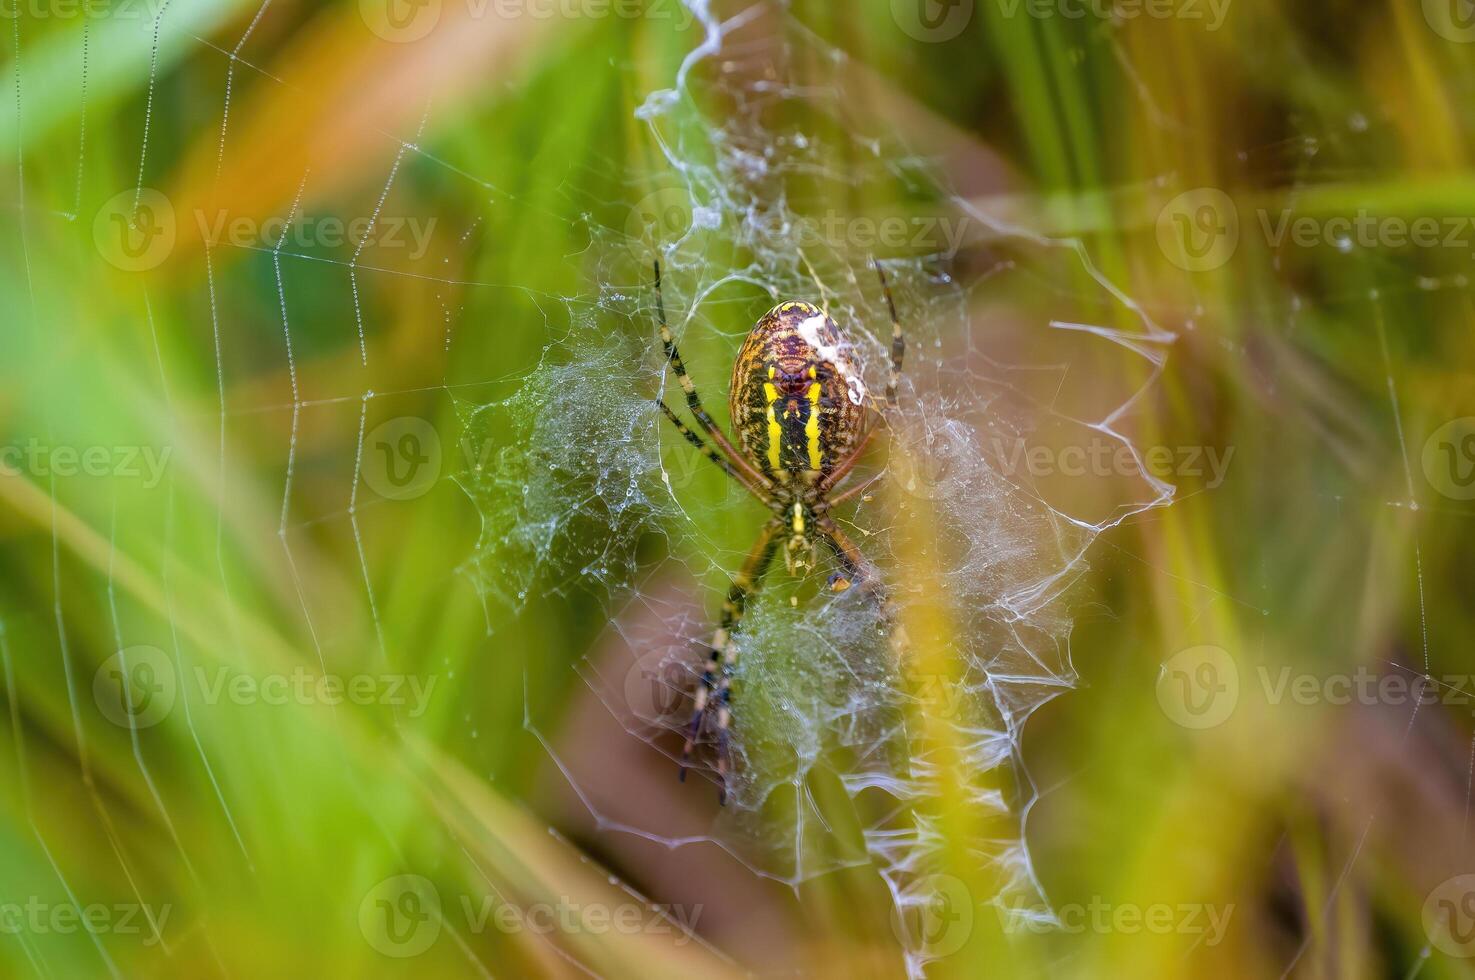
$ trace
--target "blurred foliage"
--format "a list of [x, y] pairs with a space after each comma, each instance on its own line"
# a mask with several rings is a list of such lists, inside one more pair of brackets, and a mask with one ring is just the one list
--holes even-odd
[[[11, 976], [498, 975], [710, 976], [754, 970], [894, 977], [903, 967], [883, 889], [860, 867], [785, 890], [697, 848], [648, 847], [572, 819], [552, 756], [523, 720], [567, 717], [574, 732], [588, 695], [574, 669], [608, 623], [599, 595], [573, 584], [502, 620], [464, 569], [480, 518], [451, 476], [467, 408], [507, 393], [579, 311], [557, 298], [589, 293], [585, 218], [618, 229], [658, 156], [636, 107], [673, 78], [701, 33], [683, 17], [500, 18], [443, 6], [427, 36], [400, 44], [374, 33], [386, 14], [371, 3], [31, 3], [7, 19], [0, 153], [4, 175], [0, 445], [46, 454], [8, 453], [0, 483], [1, 621], [9, 723], [0, 735], [0, 959]], [[925, 147], [962, 193], [1028, 227], [1081, 238], [1094, 263], [1176, 336], [1163, 375], [1130, 414], [1138, 445], [1233, 448], [1226, 480], [1178, 479], [1178, 501], [1108, 533], [1094, 547], [1070, 651], [1082, 682], [1032, 719], [1021, 751], [1041, 795], [1028, 816], [1036, 871], [1057, 909], [1230, 909], [1225, 935], [1117, 926], [1012, 932], [979, 904], [960, 948], [930, 966], [934, 976], [1468, 976], [1471, 962], [1430, 945], [1424, 906], [1444, 880], [1474, 871], [1469, 844], [1471, 695], [1435, 703], [1267, 704], [1262, 676], [1469, 676], [1471, 509], [1425, 466], [1426, 440], [1448, 421], [1475, 415], [1470, 287], [1474, 62], [1454, 4], [1226, 1], [1216, 30], [1210, 4], [1170, 3], [1183, 16], [1062, 16], [1090, 7], [980, 1], [956, 37], [927, 43], [898, 28], [900, 2], [796, 3], [755, 3], [778, 31], [810, 30], [847, 52], [872, 81], [853, 109]], [[304, 675], [400, 675], [436, 685], [424, 702], [392, 704], [253, 696], [194, 704], [190, 679]], [[401, 416], [431, 420], [448, 458], [442, 479], [415, 500], [385, 500], [363, 481], [369, 431]], [[1199, 731], [1175, 725], [1159, 703], [1164, 664], [1200, 644], [1223, 648], [1238, 667], [1242, 697], [1225, 724]], [[1162, 208], [1179, 192], [1218, 187], [1238, 208], [1239, 249], [1221, 267], [1184, 271], [1159, 246]], [[667, 929], [469, 927], [462, 905], [650, 911], [622, 884], [695, 917], [704, 944]], [[1326, 220], [1367, 213], [1381, 220], [1465, 222], [1463, 247], [1274, 243], [1282, 214]], [[142, 187], [160, 191], [176, 216], [177, 238], [165, 261], [140, 273], [120, 269], [97, 233]], [[282, 247], [260, 230], [291, 214], [435, 221], [426, 253], [321, 236]], [[374, 918], [388, 901], [419, 923], [430, 900], [392, 887], [403, 873], [431, 882], [444, 908], [439, 939], [410, 959], [384, 955]], [[143, 728], [108, 717], [110, 684], [141, 706], [167, 675], [185, 679], [166, 717]], [[735, 550], [746, 533], [707, 474], [690, 494]], [[246, 245], [209, 244], [212, 215], [253, 227]], [[107, 450], [95, 473], [66, 474], [61, 448]], [[697, 348], [693, 359], [715, 365], [731, 352]], [[104, 908], [86, 928], [66, 910]], [[168, 459], [150, 482], [144, 450]]]

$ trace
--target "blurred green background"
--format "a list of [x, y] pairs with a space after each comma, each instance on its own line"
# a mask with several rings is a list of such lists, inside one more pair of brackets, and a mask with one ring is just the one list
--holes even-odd
[[[1475, 252], [1475, 26], [1463, 1], [1274, 3], [1268, 0], [744, 2], [601, 2], [9, 0], [3, 24], [0, 393], [0, 640], [9, 724], [0, 729], [0, 961], [12, 976], [905, 976], [908, 948], [930, 976], [1466, 976], [1475, 971], [1470, 653], [1475, 400], [1470, 268]], [[972, 860], [993, 834], [938, 802], [947, 895], [898, 916], [877, 870], [866, 863], [791, 885], [761, 876], [712, 843], [667, 846], [683, 832], [706, 837], [716, 795], [611, 720], [585, 668], [667, 615], [698, 636], [761, 513], [700, 469], [650, 412], [636, 435], [678, 475], [681, 530], [671, 512], [544, 508], [548, 526], [503, 525], [481, 474], [527, 472], [557, 417], [559, 445], [598, 456], [613, 419], [658, 390], [645, 249], [641, 203], [682, 182], [671, 162], [780, 159], [801, 149], [743, 143], [775, 96], [788, 133], [809, 133], [827, 165], [828, 207], [848, 214], [971, 214], [960, 250], [850, 243], [897, 264], [919, 377], [938, 376], [965, 350], [980, 365], [1055, 365], [1041, 400], [1077, 399], [1139, 446], [1172, 449], [1172, 505], [1136, 512], [1156, 491], [1117, 467], [1066, 481], [1052, 505], [1098, 524], [1134, 512], [1093, 539], [1068, 603], [1074, 683], [1032, 716], [1011, 763], [1039, 792], [1010, 792], [1056, 926], [1027, 927], [990, 904], [1004, 884]], [[774, 283], [736, 281], [687, 344], [709, 405], [725, 420], [726, 362], [766, 297], [810, 280], [795, 266]], [[680, 94], [721, 137], [717, 150], [645, 119], [680, 76]], [[749, 258], [731, 241], [673, 278], [672, 310]], [[1120, 330], [1140, 353], [1107, 341], [1066, 354], [1051, 320]], [[929, 325], [942, 269], [966, 285], [948, 328]], [[568, 340], [595, 322], [620, 344], [585, 362]], [[889, 146], [850, 158], [873, 132], [914, 153], [892, 171]], [[946, 578], [914, 555], [907, 568], [924, 594]], [[559, 397], [517, 401], [532, 371]], [[633, 594], [645, 625], [609, 628]]]

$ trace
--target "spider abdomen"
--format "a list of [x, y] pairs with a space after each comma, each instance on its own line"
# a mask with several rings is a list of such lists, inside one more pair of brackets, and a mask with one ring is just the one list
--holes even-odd
[[796, 474], [809, 484], [820, 480], [851, 453], [860, 436], [864, 415], [865, 387], [849, 356], [849, 346], [836, 324], [817, 307], [803, 302], [785, 302], [763, 316], [748, 335], [737, 356], [730, 388], [730, 409], [740, 448], [745, 457], [768, 478], [785, 485]]

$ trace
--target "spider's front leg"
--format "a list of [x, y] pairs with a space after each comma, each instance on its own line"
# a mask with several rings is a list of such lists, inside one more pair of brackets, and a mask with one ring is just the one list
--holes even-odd
[[906, 346], [905, 338], [887, 276], [879, 263], [873, 261], [889, 313], [892, 329], [890, 354], [891, 358], [890, 372], [886, 389], [886, 402], [888, 407], [894, 409], [898, 406], [897, 391], [902, 370]]
[[[762, 499], [771, 487], [770, 481], [761, 473], [736, 449], [704, 408], [693, 382], [688, 373], [667, 321], [662, 291], [660, 265], [658, 261], [653, 264], [658, 326], [667, 362], [675, 373], [679, 384], [685, 394], [689, 410], [702, 430], [712, 439], [720, 453], [709, 450], [699, 437], [689, 431], [682, 431], [682, 436], [706, 454]], [[662, 410], [681, 430], [686, 428], [662, 401]]]
[[[879, 430], [878, 425], [885, 421], [882, 410], [871, 406], [876, 419], [867, 425], [863, 435], [848, 455], [836, 465], [819, 485], [818, 494], [826, 512], [861, 492], [860, 488], [853, 488], [831, 499], [826, 499], [831, 492], [844, 482], [871, 444]], [[906, 346], [905, 337], [887, 277], [879, 263], [874, 263], [889, 315], [892, 328], [890, 351], [890, 367], [885, 393], [885, 409], [894, 411], [898, 406], [897, 392], [902, 371]]]
[[748, 598], [757, 591], [774, 555], [782, 522], [772, 519], [763, 528], [742, 567], [732, 582], [723, 605], [719, 625], [713, 636], [707, 663], [694, 698], [694, 706], [680, 760], [679, 778], [684, 781], [691, 754], [700, 735], [709, 710], [715, 703], [717, 736], [717, 769], [719, 780], [719, 802], [725, 805], [727, 772], [729, 768], [730, 677], [737, 658], [731, 635], [743, 616]]

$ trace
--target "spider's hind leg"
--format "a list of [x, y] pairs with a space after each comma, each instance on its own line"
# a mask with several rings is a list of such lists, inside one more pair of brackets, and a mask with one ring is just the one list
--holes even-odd
[[858, 586], [876, 607], [888, 636], [893, 656], [898, 665], [906, 660], [910, 651], [910, 640], [900, 620], [900, 609], [890, 595], [880, 576], [833, 520], [827, 516], [822, 516], [815, 522], [838, 561], [847, 582], [846, 588]]
[[745, 612], [747, 600], [758, 589], [776, 550], [780, 521], [770, 521], [765, 525], [738, 574], [733, 580], [723, 605], [719, 626], [714, 634], [707, 662], [695, 695], [692, 719], [688, 724], [680, 762], [679, 778], [684, 782], [691, 754], [700, 736], [709, 711], [715, 704], [717, 739], [717, 770], [719, 778], [719, 803], [726, 803], [726, 776], [730, 768], [730, 678], [737, 658], [731, 635]]

